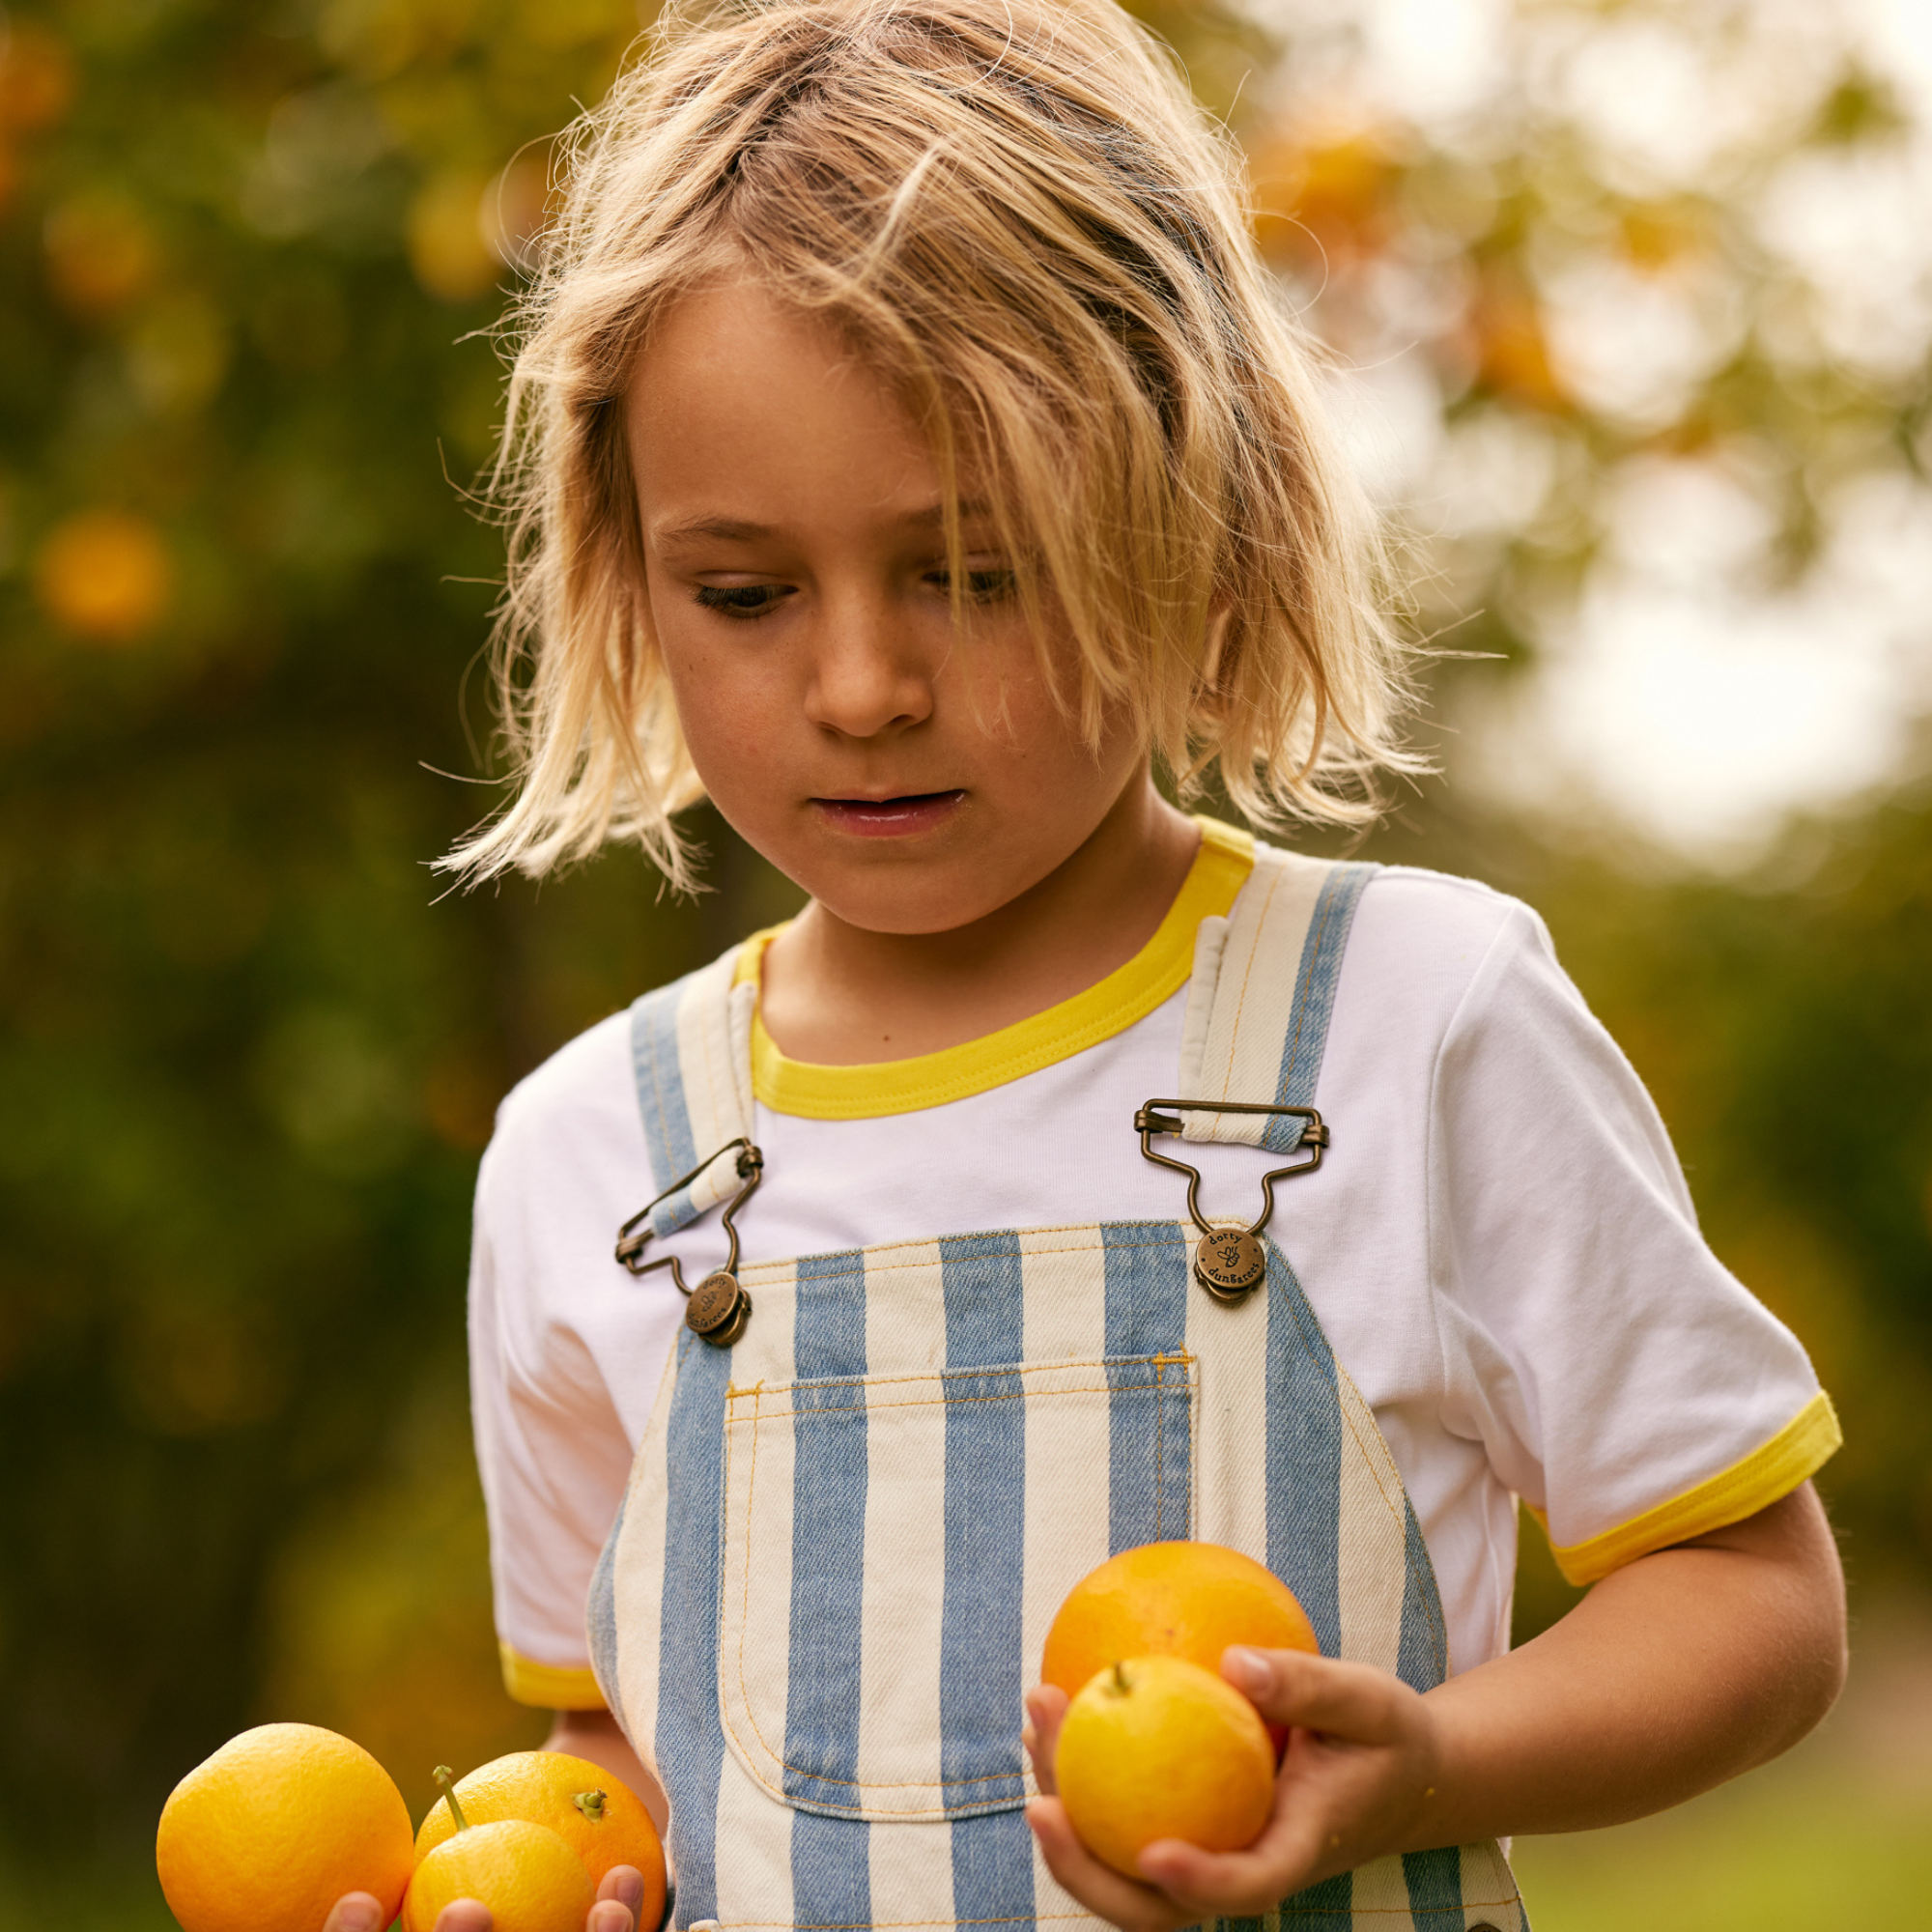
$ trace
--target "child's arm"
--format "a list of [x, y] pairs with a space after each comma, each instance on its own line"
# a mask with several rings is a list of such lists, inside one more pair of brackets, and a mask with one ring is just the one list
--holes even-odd
[[[1613, 1824], [1669, 1806], [1781, 1752], [1815, 1724], [1834, 1701], [1846, 1669], [1844, 1591], [1834, 1542], [1809, 1484], [1745, 1521], [1634, 1561], [1600, 1582], [1571, 1613], [1534, 1641], [1419, 1696], [1380, 1670], [1285, 1652], [1230, 1652], [1223, 1670], [1273, 1722], [1295, 1725], [1278, 1776], [1275, 1808], [1261, 1839], [1246, 1852], [1216, 1856], [1172, 1840], [1148, 1849], [1141, 1863], [1151, 1884], [1138, 1887], [1094, 1861], [1078, 1842], [1056, 1797], [1036, 1799], [1029, 1812], [1053, 1876], [1094, 1913], [1135, 1932], [1162, 1932], [1205, 1918], [1262, 1915], [1304, 1886], [1388, 1853]], [[1030, 1745], [1046, 1792], [1065, 1693], [1042, 1688], [1030, 1694]]]

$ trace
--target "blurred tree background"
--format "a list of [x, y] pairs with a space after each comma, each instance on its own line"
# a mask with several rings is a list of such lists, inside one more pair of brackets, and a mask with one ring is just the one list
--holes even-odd
[[[72, 0], [0, 14], [0, 1926], [166, 1925], [149, 1872], [154, 1817], [173, 1779], [237, 1728], [280, 1715], [334, 1725], [377, 1750], [420, 1810], [435, 1761], [472, 1762], [542, 1732], [497, 1687], [461, 1352], [468, 1195], [497, 1098], [571, 1034], [790, 906], [789, 890], [708, 818], [713, 895], [677, 904], [625, 853], [561, 881], [450, 897], [424, 868], [493, 800], [477, 669], [497, 550], [460, 494], [488, 451], [501, 376], [489, 329], [542, 221], [553, 134], [606, 84], [641, 25], [631, 0]], [[1849, 1447], [1825, 1475], [1861, 1606], [1907, 1602], [1932, 1585], [1932, 811], [1911, 676], [1924, 661], [1932, 295], [1923, 244], [1925, 116], [1846, 14], [1744, 0], [1524, 0], [1493, 10], [1488, 67], [1432, 100], [1388, 80], [1390, 46], [1427, 63], [1435, 14], [1345, 0], [1143, 8], [1250, 148], [1264, 246], [1324, 338], [1372, 478], [1406, 536], [1400, 565], [1416, 630], [1442, 645], [1427, 724], [1456, 783], [1406, 795], [1367, 854], [1483, 875], [1543, 910], [1572, 969], [1660, 1097], [1719, 1252], [1804, 1336], [1845, 1416]], [[1662, 651], [1637, 710], [1666, 745], [1695, 713], [1667, 646], [1686, 609], [1790, 683], [1793, 623], [1897, 681], [1858, 796], [1746, 825], [1716, 755], [1606, 792], [1564, 729], [1604, 713], [1605, 652]], [[1534, 1628], [1566, 1595], [1528, 1547], [1520, 1617]], [[1706, 778], [1702, 843], [1668, 838]]]

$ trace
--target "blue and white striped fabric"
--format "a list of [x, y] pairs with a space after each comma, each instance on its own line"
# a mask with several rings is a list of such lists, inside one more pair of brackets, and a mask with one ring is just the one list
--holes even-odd
[[[1205, 920], [1198, 934], [1178, 1096], [1312, 1106], [1345, 948], [1357, 902], [1376, 868], [1368, 865], [1329, 865], [1256, 842], [1253, 872], [1227, 918]], [[1294, 1118], [1192, 1113], [1183, 1122], [1183, 1139], [1259, 1145], [1286, 1154], [1299, 1145], [1306, 1123]]]
[[[1115, 1551], [1151, 1541], [1197, 1536], [1263, 1559], [1302, 1600], [1326, 1654], [1371, 1662], [1427, 1689], [1447, 1669], [1443, 1614], [1414, 1516], [1372, 1414], [1331, 1353], [1287, 1259], [1271, 1247], [1267, 1292], [1231, 1309], [1191, 1285], [1191, 1229], [1163, 1221], [951, 1236], [745, 1267], [757, 1317], [728, 1353], [681, 1335], [591, 1595], [591, 1647], [604, 1694], [671, 1796], [678, 1925], [852, 1932], [870, 1927], [1095, 1923], [1044, 1871], [1020, 1810], [1031, 1788], [1018, 1731], [1049, 1621], [1071, 1584]], [[1350, 910], [1367, 873], [1268, 855], [1218, 936], [1217, 982], [1197, 1031], [1226, 1063], [1215, 1098], [1311, 1093]], [[1525, 1922], [1502, 1854], [1492, 1845], [1387, 1859], [1313, 1888], [1249, 1926], [1520, 1930]], [[733, 1035], [727, 964], [639, 1005], [640, 1084], [662, 1184], [678, 1175], [677, 1091], [687, 1065], [722, 1094], [711, 1044]], [[1261, 1049], [1256, 988], [1298, 961], [1298, 999], [1273, 998], [1272, 1051], [1260, 1090], [1245, 1071]], [[741, 1127], [686, 1099], [684, 1137], [698, 1156]]]
[[742, 1183], [732, 1163], [711, 1158], [736, 1137], [749, 1134], [753, 1114], [750, 1043], [756, 986], [734, 983], [736, 949], [711, 965], [639, 1000], [632, 1009], [633, 1059], [643, 1123], [657, 1188], [664, 1189], [708, 1161], [690, 1185], [656, 1206], [651, 1214], [651, 1231], [661, 1236], [676, 1232], [734, 1194]]

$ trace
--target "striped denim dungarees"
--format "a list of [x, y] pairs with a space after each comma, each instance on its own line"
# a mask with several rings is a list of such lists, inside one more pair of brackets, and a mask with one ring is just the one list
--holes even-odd
[[[993, 1231], [750, 1264], [739, 1271], [755, 1312], [734, 1347], [716, 1350], [681, 1328], [590, 1594], [588, 1633], [598, 1683], [640, 1758], [668, 1788], [678, 1927], [836, 1929], [1097, 1924], [1045, 1872], [1023, 1816], [1022, 1693], [1037, 1678], [1046, 1626], [1069, 1587], [1115, 1550], [1190, 1536], [1234, 1547], [1264, 1562], [1296, 1592], [1327, 1655], [1375, 1663], [1426, 1690], [1447, 1673], [1446, 1629], [1430, 1559], [1387, 1446], [1271, 1238], [1264, 1288], [1230, 1307], [1191, 1280], [1192, 1225], [1177, 1220]], [[1227, 917], [1202, 922], [1186, 1015], [1179, 1096], [1311, 1105], [1352, 907], [1373, 867], [1325, 864], [1256, 845], [1254, 869]], [[734, 986], [730, 956], [638, 1002], [633, 1023], [640, 1101], [660, 1187], [751, 1127], [751, 984]], [[1502, 1851], [1494, 1843], [1385, 1858], [1310, 1888], [1260, 1919], [1225, 1921], [1230, 1930], [1521, 1932], [1527, 1926]], [[1190, 1114], [1187, 1136], [1293, 1149], [1298, 1119]], [[689, 1224], [739, 1184], [722, 1160], [654, 1213], [660, 1234]]]

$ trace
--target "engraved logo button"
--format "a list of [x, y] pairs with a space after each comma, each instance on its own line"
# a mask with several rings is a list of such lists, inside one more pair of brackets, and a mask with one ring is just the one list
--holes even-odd
[[706, 1342], [721, 1349], [731, 1346], [743, 1331], [751, 1315], [751, 1298], [734, 1276], [722, 1269], [706, 1277], [692, 1293], [686, 1311], [686, 1325]]
[[1264, 1280], [1266, 1272], [1265, 1253], [1260, 1240], [1252, 1234], [1236, 1228], [1211, 1231], [1198, 1245], [1193, 1263], [1196, 1278], [1208, 1293], [1224, 1300], [1240, 1300]]

